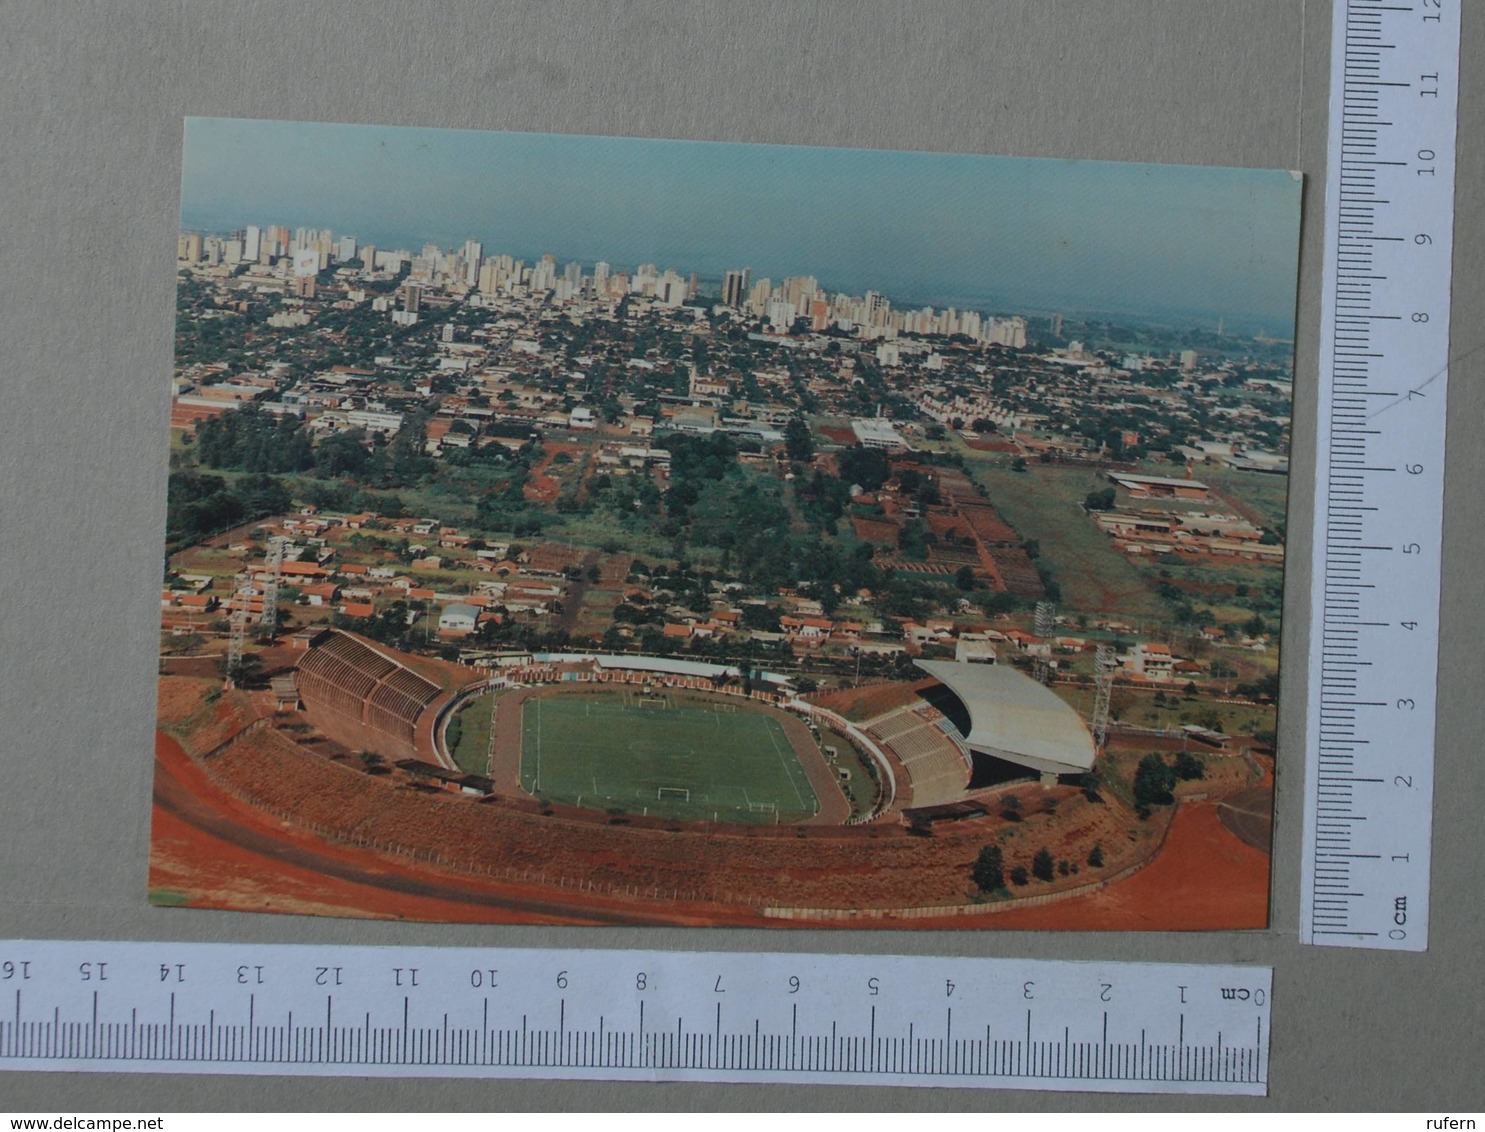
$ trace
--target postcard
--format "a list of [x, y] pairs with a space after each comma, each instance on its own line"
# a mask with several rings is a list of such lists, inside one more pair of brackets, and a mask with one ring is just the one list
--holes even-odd
[[1281, 171], [223, 119], [189, 119], [185, 124], [150, 890], [155, 905], [434, 921], [956, 929], [1209, 930], [1267, 925], [1301, 179]]

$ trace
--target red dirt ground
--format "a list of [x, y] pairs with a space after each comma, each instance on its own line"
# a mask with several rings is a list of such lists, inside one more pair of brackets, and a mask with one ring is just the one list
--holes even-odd
[[614, 899], [594, 898], [586, 911], [561, 905], [551, 889], [533, 885], [501, 885], [416, 871], [372, 852], [342, 847], [294, 829], [217, 790], [173, 739], [157, 732], [150, 886], [154, 892], [188, 895], [188, 905], [229, 910], [444, 922], [498, 922], [583, 924], [706, 923], [710, 918], [654, 918], [645, 908]]
[[862, 722], [873, 719], [894, 709], [917, 701], [921, 690], [936, 683], [935, 679], [927, 678], [909, 685], [899, 681], [845, 688], [810, 694], [804, 698], [828, 710], [833, 711], [854, 722]]
[[[157, 777], [150, 888], [186, 897], [190, 905], [227, 909], [453, 922], [686, 924], [862, 927], [862, 922], [767, 921], [751, 909], [734, 905], [653, 903], [529, 884], [492, 882], [419, 866], [374, 852], [334, 844], [286, 825], [217, 790], [169, 736], [157, 736]], [[1267, 924], [1269, 857], [1241, 843], [1223, 828], [1211, 803], [1180, 808], [1161, 854], [1140, 873], [1101, 892], [1046, 905], [944, 918], [872, 922], [880, 927], [1048, 930], [1204, 930], [1262, 928]]]
[[[1089, 806], [1075, 789], [1027, 793], [1024, 819], [1010, 828], [996, 818], [942, 823], [925, 839], [888, 824], [849, 828], [674, 830], [614, 827], [590, 812], [541, 814], [530, 800], [478, 801], [445, 794], [430, 796], [374, 778], [262, 725], [211, 761], [211, 775], [169, 735], [157, 735], [156, 814], [150, 881], [163, 901], [230, 909], [462, 922], [763, 925], [761, 904], [900, 907], [959, 903], [969, 898], [968, 868], [982, 844], [1004, 834], [1008, 863], [1025, 859], [1043, 842], [1076, 864], [1095, 840], [1104, 846], [1110, 873], [1130, 863], [1154, 841], [1160, 818], [1138, 828], [1138, 844], [1123, 839], [1122, 806]], [[1269, 859], [1222, 828], [1213, 803], [1181, 806], [1162, 852], [1147, 868], [1108, 890], [1047, 905], [924, 920], [872, 920], [878, 926], [1115, 930], [1258, 928], [1266, 922]], [[182, 732], [198, 753], [215, 745], [223, 732], [259, 713], [239, 692], [208, 704], [205, 681], [169, 676], [162, 681], [162, 707], [187, 725]], [[486, 846], [498, 879], [347, 843], [368, 837], [417, 849]], [[226, 792], [219, 783], [296, 816], [294, 826]], [[651, 897], [650, 889], [679, 887], [680, 900]], [[309, 821], [338, 831], [332, 841], [307, 829]], [[609, 885], [604, 892], [584, 888], [591, 879]], [[800, 919], [788, 926], [829, 926]], [[1086, 868], [1074, 882], [1095, 879]], [[1043, 807], [1059, 802], [1056, 819]]]
[[990, 926], [1042, 930], [1228, 930], [1261, 929], [1268, 926], [1270, 858], [1229, 833], [1218, 818], [1216, 804], [1206, 803], [1180, 807], [1161, 852], [1149, 866], [1125, 880], [1099, 892], [1043, 906], [1011, 909], [995, 916]]

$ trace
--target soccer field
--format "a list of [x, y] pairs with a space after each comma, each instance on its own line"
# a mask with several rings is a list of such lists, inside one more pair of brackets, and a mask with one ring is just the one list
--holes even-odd
[[525, 790], [544, 799], [595, 808], [692, 820], [768, 823], [797, 821], [814, 815], [819, 805], [780, 722], [767, 713], [731, 704], [668, 694], [651, 699], [629, 690], [532, 698], [522, 706], [521, 780]]

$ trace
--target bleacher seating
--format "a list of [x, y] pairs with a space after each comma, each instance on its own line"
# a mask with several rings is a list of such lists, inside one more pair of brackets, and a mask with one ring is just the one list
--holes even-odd
[[967, 752], [941, 724], [947, 722], [942, 713], [930, 705], [922, 704], [915, 707], [909, 706], [873, 723], [868, 732], [891, 749], [907, 771], [910, 807], [938, 805], [953, 801], [962, 796], [968, 784], [971, 765]]
[[351, 636], [336, 631], [303, 655], [296, 670], [299, 692], [307, 707], [327, 709], [412, 743], [419, 716], [440, 693], [440, 687]]

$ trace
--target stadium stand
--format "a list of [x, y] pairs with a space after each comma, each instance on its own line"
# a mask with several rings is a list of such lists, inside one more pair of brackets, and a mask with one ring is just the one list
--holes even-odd
[[436, 684], [415, 673], [354, 637], [337, 631], [305, 652], [296, 669], [298, 688], [307, 710], [323, 709], [378, 730], [411, 747], [414, 742], [418, 718], [443, 689]]
[[943, 725], [948, 722], [943, 715], [929, 704], [907, 705], [875, 720], [867, 729], [867, 733], [888, 747], [907, 771], [910, 803], [913, 808], [945, 804], [962, 798], [969, 782], [971, 763], [968, 753]]

